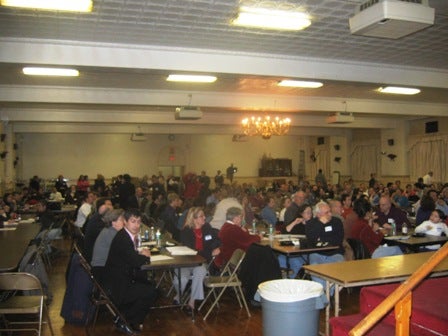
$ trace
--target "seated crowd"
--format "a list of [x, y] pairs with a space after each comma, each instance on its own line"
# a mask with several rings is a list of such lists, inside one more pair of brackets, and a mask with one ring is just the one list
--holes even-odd
[[[62, 175], [57, 178], [50, 194], [43, 193], [36, 175], [30, 182], [30, 186], [19, 192], [4, 195], [0, 213], [0, 222], [15, 218], [21, 209], [27, 210], [37, 204], [42, 229], [52, 227], [51, 213], [46, 209], [48, 202], [64, 202], [78, 207], [72, 224], [81, 231], [83, 236], [82, 250], [85, 258], [91, 263], [95, 277], [107, 290], [133, 329], [128, 331], [119, 319], [115, 322], [118, 329], [130, 333], [141, 330], [146, 316], [156, 301], [158, 293], [154, 284], [139, 267], [152, 261], [149, 249], [140, 249], [142, 225], [158, 227], [173, 239], [197, 251], [206, 260], [209, 273], [217, 273], [237, 249], [247, 251], [252, 244], [261, 241], [269, 227], [280, 233], [305, 235], [309, 247], [328, 244], [339, 248], [289, 260], [289, 278], [299, 278], [303, 263], [317, 264], [339, 262], [352, 259], [346, 239], [356, 239], [364, 244], [372, 258], [402, 254], [402, 250], [396, 246], [384, 246], [383, 235], [400, 233], [404, 224], [411, 228], [410, 218], [415, 217], [416, 232], [439, 235], [448, 233], [446, 224], [448, 212], [448, 185], [439, 186], [416, 183], [402, 190], [399, 181], [384, 186], [372, 177], [367, 189], [363, 183], [356, 187], [351, 180], [340, 186], [316, 178], [316, 185], [303, 180], [298, 186], [291, 182], [257, 189], [251, 184], [225, 184], [219, 172], [215, 178], [216, 189], [210, 190], [210, 178], [203, 172], [197, 176], [191, 172], [182, 179], [159, 176], [143, 177], [137, 185], [128, 174], [121, 175], [108, 186], [100, 173], [91, 187], [87, 176], [81, 175], [76, 185], [68, 186]], [[191, 278], [191, 294], [187, 305], [189, 310], [194, 311], [195, 301], [204, 300], [203, 281], [207, 273], [206, 265], [183, 269], [174, 277], [175, 301], [180, 302], [179, 294]], [[285, 255], [277, 255], [279, 266], [286, 269], [287, 261]], [[313, 277], [313, 280], [323, 283], [322, 279]], [[259, 232], [249, 232], [257, 226]], [[180, 277], [180, 289], [176, 280]]]

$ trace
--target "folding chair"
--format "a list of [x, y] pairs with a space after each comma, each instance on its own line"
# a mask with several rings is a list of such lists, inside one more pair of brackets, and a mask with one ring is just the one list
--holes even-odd
[[352, 238], [347, 238], [348, 243], [351, 247], [354, 253], [354, 256], [355, 260], [366, 259], [367, 259], [371, 258], [370, 253], [365, 245], [361, 240]]
[[[242, 290], [242, 286], [241, 282], [238, 278], [237, 272], [245, 255], [244, 251], [240, 249], [235, 250], [230, 259], [225, 266], [222, 272], [219, 276], [210, 276], [204, 279], [204, 286], [210, 289], [206, 297], [201, 304], [198, 310], [201, 310], [212, 294], [215, 296], [214, 300], [212, 304], [204, 317], [204, 322], [213, 309], [218, 304], [221, 297], [227, 288], [233, 288], [233, 289], [241, 309], [243, 303], [249, 317], [251, 316], [245, 297]], [[219, 290], [219, 294], [215, 295], [217, 290]]]
[[83, 246], [84, 244], [84, 234], [81, 229], [74, 224], [75, 223], [71, 221], [69, 222], [70, 228], [70, 232], [72, 243], [71, 241], [71, 246], [70, 251], [73, 252], [74, 250], [75, 244], [77, 244], [79, 246]]
[[[191, 291], [191, 277], [190, 279], [186, 285], [186, 286], [182, 294], [182, 301], [181, 299], [182, 305], [186, 305], [190, 297]], [[209, 277], [210, 275], [210, 269], [213, 263], [214, 263], [215, 257], [212, 257], [211, 261], [207, 264], [206, 265], [206, 276]]]
[[[32, 274], [38, 278], [44, 294], [46, 303], [48, 306], [54, 297], [50, 288], [50, 283], [47, 270], [47, 266], [43, 260], [42, 251], [39, 246], [32, 244], [27, 249], [19, 265], [17, 272], [28, 273]], [[29, 294], [34, 295], [34, 290], [33, 292], [29, 292]]]
[[[48, 324], [51, 334], [54, 335], [53, 330], [45, 301], [45, 296], [40, 282], [38, 278], [32, 274], [20, 272], [14, 273], [0, 273], [0, 291], [22, 291], [22, 292], [33, 291], [31, 295], [21, 295], [17, 292], [12, 296], [8, 298], [4, 301], [0, 302], [0, 313], [4, 326], [0, 331], [34, 331], [40, 336], [42, 329], [42, 323]], [[28, 315], [26, 319], [21, 321], [14, 319], [14, 321], [8, 321], [5, 315], [24, 315]], [[38, 328], [12, 328], [16, 325], [31, 325], [38, 324]], [[30, 321], [28, 317], [31, 314], [37, 314], [39, 318], [38, 321]], [[44, 313], [46, 321], [43, 320]]]
[[[105, 306], [113, 316], [114, 322], [121, 321], [129, 330], [133, 330], [132, 329], [126, 319], [121, 313], [109, 297], [109, 296], [103, 288], [96, 279], [92, 272], [92, 269], [90, 265], [82, 254], [79, 248], [75, 242], [74, 247], [74, 251], [79, 255], [80, 259], [80, 263], [82, 267], [88, 275], [92, 282], [94, 287], [92, 293], [91, 300], [95, 308], [94, 315], [92, 322], [92, 326], [91, 330], [94, 331], [99, 312], [99, 306]], [[86, 333], [90, 336], [89, 325], [89, 320], [87, 320], [85, 328], [86, 328]]]

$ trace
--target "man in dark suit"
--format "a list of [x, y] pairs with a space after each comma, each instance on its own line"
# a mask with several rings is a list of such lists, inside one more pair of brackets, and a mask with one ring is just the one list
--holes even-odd
[[115, 322], [118, 329], [127, 333], [137, 332], [142, 330], [144, 320], [150, 309], [153, 306], [157, 296], [157, 292], [155, 286], [147, 281], [147, 274], [140, 269], [142, 265], [150, 262], [150, 253], [148, 249], [143, 249], [139, 252], [137, 247], [140, 238], [139, 234], [141, 223], [141, 213], [135, 209], [129, 209], [124, 213], [125, 224], [124, 228], [118, 232], [112, 241], [107, 261], [105, 267], [105, 287], [110, 290], [112, 299], [122, 313], [130, 324], [133, 330], [127, 330], [120, 320]]

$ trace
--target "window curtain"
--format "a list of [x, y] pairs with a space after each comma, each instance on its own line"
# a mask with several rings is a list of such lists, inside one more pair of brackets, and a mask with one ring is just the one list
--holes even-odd
[[448, 135], [439, 135], [435, 136], [426, 136], [418, 138], [414, 138], [410, 143], [409, 154], [409, 167], [410, 177], [412, 181], [417, 181], [418, 178], [426, 175], [428, 171], [433, 171], [434, 175], [433, 177], [434, 181], [444, 182], [448, 181]]
[[378, 146], [371, 144], [366, 145], [357, 145], [352, 152], [352, 156], [351, 160], [352, 164], [352, 173], [353, 179], [358, 181], [362, 180], [367, 181], [371, 173], [378, 173], [379, 169], [380, 160], [379, 159], [380, 150]]

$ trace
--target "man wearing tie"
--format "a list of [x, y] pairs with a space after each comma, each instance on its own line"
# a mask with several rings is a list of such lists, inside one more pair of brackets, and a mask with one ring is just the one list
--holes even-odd
[[131, 325], [133, 329], [132, 331], [126, 330], [121, 321], [115, 321], [116, 327], [122, 331], [129, 333], [133, 331], [141, 331], [143, 327], [143, 322], [151, 307], [153, 306], [157, 296], [156, 287], [147, 280], [147, 274], [140, 269], [142, 265], [150, 262], [150, 251], [147, 249], [138, 249], [140, 239], [139, 234], [141, 223], [141, 213], [136, 209], [129, 209], [124, 214], [124, 228], [119, 231], [112, 241], [107, 261], [105, 267], [105, 287], [110, 290], [112, 299], [122, 313]]

